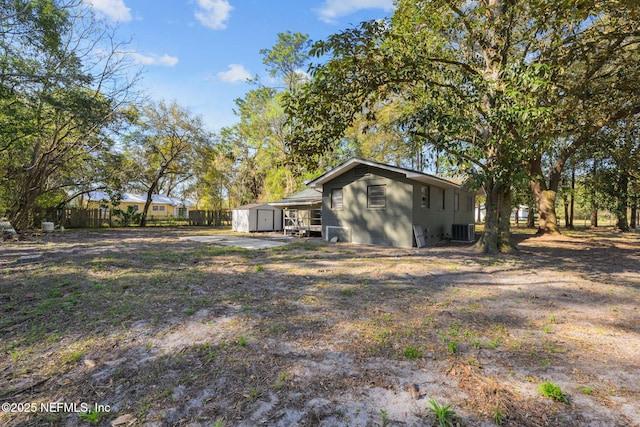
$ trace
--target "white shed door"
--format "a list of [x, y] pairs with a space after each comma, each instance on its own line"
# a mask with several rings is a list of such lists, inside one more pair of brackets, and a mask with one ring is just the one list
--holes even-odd
[[258, 209], [257, 213], [258, 225], [257, 231], [273, 231], [274, 227], [274, 211], [270, 210], [262, 210]]

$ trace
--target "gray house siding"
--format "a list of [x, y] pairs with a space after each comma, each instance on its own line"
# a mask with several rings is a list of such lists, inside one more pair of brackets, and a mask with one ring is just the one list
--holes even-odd
[[[322, 206], [323, 234], [328, 240], [333, 235], [339, 235], [340, 239], [362, 244], [403, 247], [414, 247], [413, 225], [422, 225], [426, 243], [433, 243], [451, 236], [451, 224], [473, 223], [473, 195], [464, 189], [444, 188], [411, 180], [396, 172], [365, 165], [360, 165], [323, 184], [323, 201]], [[384, 186], [385, 207], [372, 207], [368, 205], [368, 189], [372, 186]], [[332, 192], [342, 189], [342, 207], [332, 206]], [[423, 207], [422, 187], [430, 187], [429, 198]], [[459, 194], [459, 210], [455, 210], [455, 193]], [[471, 197], [471, 205], [468, 210], [468, 197]]]
[[[441, 240], [447, 237], [451, 229], [453, 210], [454, 190], [442, 188], [434, 185], [428, 185], [420, 183], [415, 183], [414, 186], [413, 212], [414, 210], [413, 225], [421, 225], [423, 230], [426, 243], [433, 243]], [[429, 188], [429, 199], [426, 207], [422, 207], [422, 187]], [[441, 198], [444, 193], [444, 199]]]
[[455, 192], [459, 194], [459, 209], [454, 212], [454, 224], [474, 224], [475, 220], [475, 198], [473, 193], [466, 190], [462, 189]]
[[[414, 202], [413, 206], [414, 218], [414, 224], [422, 226], [426, 243], [432, 243], [450, 237], [453, 224], [474, 224], [474, 205], [475, 201], [472, 193], [463, 189], [445, 189], [437, 186], [418, 183], [414, 183]], [[422, 187], [429, 187], [430, 199], [426, 207], [422, 206]], [[444, 208], [442, 205], [439, 193], [444, 191]], [[458, 202], [456, 202], [456, 194], [458, 197]]]
[[[326, 236], [331, 236], [326, 227], [340, 227], [346, 229], [352, 243], [410, 247], [413, 239], [412, 230], [407, 224], [411, 224], [412, 190], [412, 184], [402, 176], [388, 171], [362, 166], [353, 169], [323, 185], [323, 223]], [[385, 195], [385, 207], [369, 207], [368, 202], [368, 190], [369, 186], [383, 186]], [[332, 190], [343, 189], [343, 203], [341, 208], [332, 207], [331, 198]]]

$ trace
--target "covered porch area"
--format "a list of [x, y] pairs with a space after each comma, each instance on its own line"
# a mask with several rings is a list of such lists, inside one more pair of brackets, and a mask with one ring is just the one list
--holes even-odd
[[283, 225], [284, 235], [288, 234], [302, 236], [308, 236], [314, 234], [320, 235], [322, 232], [322, 194], [318, 191], [314, 189], [308, 189], [295, 193], [275, 202], [270, 202], [269, 205], [282, 209], [283, 213]]

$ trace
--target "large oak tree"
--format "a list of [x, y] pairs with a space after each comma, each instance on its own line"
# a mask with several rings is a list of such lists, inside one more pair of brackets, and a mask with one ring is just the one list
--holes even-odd
[[109, 177], [109, 170], [117, 160], [111, 151], [113, 145], [112, 132], [120, 117], [119, 110], [123, 103], [131, 97], [132, 79], [127, 78], [129, 62], [119, 52], [119, 45], [113, 41], [113, 33], [96, 21], [88, 8], [79, 1], [27, 0], [1, 0], [0, 11], [0, 210], [6, 210], [10, 219], [16, 228], [23, 228], [29, 225], [32, 211], [39, 205], [63, 204], [71, 197], [96, 182], [105, 182]]
[[140, 227], [146, 227], [149, 208], [152, 202], [153, 195], [163, 193], [168, 196], [175, 196], [179, 187], [187, 188], [194, 171], [196, 148], [208, 145], [212, 136], [205, 128], [201, 118], [192, 114], [189, 110], [174, 102], [170, 104], [161, 102], [147, 104], [140, 110], [135, 129], [128, 137], [129, 155], [139, 167], [139, 171], [136, 181], [137, 186], [144, 190], [147, 196], [141, 216]]
[[[368, 115], [372, 121], [380, 107], [390, 103], [401, 103], [404, 113], [398, 121], [410, 136], [422, 138], [425, 143], [434, 145], [458, 160], [460, 166], [485, 190], [487, 211], [485, 229], [477, 246], [488, 253], [511, 250], [509, 223], [512, 183], [520, 180], [533, 170], [527, 167], [556, 147], [558, 141], [576, 129], [556, 125], [558, 107], [569, 116], [575, 91], [562, 91], [561, 83], [570, 81], [570, 75], [591, 62], [584, 50], [596, 51], [607, 46], [605, 37], [584, 37], [595, 26], [611, 27], [612, 19], [620, 24], [619, 31], [628, 32], [633, 18], [633, 7], [615, 2], [517, 1], [499, 0], [464, 1], [460, 0], [429, 1], [399, 0], [392, 20], [367, 22], [332, 36], [316, 44], [314, 53], [324, 61], [312, 68], [313, 80], [291, 96], [287, 108], [294, 131], [289, 143], [299, 162], [337, 147], [348, 126], [361, 114]], [[633, 46], [633, 41], [623, 37], [621, 47]], [[577, 115], [561, 120], [581, 123]], [[597, 106], [584, 105], [584, 116]], [[620, 115], [633, 112], [623, 106]]]

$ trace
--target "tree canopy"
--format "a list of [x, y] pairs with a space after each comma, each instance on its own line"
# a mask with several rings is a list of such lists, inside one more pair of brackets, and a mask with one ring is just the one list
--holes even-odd
[[[399, 0], [392, 19], [385, 21], [371, 21], [341, 32], [315, 44], [312, 53], [322, 61], [312, 67], [312, 80], [297, 90], [287, 99], [287, 109], [294, 130], [289, 141], [292, 153], [314, 162], [313, 155], [321, 155], [339, 146], [347, 128], [360, 113], [373, 121], [381, 107], [396, 103], [402, 106], [402, 114], [396, 122], [410, 136], [437, 147], [457, 160], [458, 164], [487, 195], [487, 212], [485, 230], [479, 244], [481, 249], [491, 252], [510, 250], [509, 223], [512, 183], [529, 174], [527, 166], [556, 149], [558, 141], [569, 136], [579, 141], [585, 129], [598, 130], [604, 119], [637, 113], [637, 66], [631, 71], [628, 66], [637, 62], [638, 36], [634, 18], [638, 14], [634, 6], [617, 2], [509, 1], [429, 1]], [[625, 92], [620, 102], [603, 103], [605, 96], [617, 96]], [[600, 89], [589, 96], [578, 89], [585, 88]], [[607, 89], [607, 80], [615, 79], [616, 85]], [[568, 116], [558, 123], [558, 113]]]
[[30, 213], [34, 207], [63, 204], [79, 191], [109, 180], [118, 161], [112, 152], [114, 127], [122, 117], [118, 112], [124, 102], [131, 99], [132, 80], [126, 75], [127, 60], [117, 54], [118, 46], [114, 44], [110, 31], [98, 26], [87, 8], [79, 2], [9, 0], [3, 0], [1, 12], [0, 49], [0, 209], [6, 210], [15, 227], [22, 228], [28, 225]]
[[140, 226], [145, 227], [147, 220], [148, 211], [152, 201], [152, 195], [161, 193], [170, 196], [183, 184], [192, 178], [193, 165], [197, 147], [205, 147], [212, 136], [205, 131], [200, 118], [191, 114], [188, 110], [174, 102], [170, 104], [161, 102], [147, 104], [140, 112], [136, 124], [135, 131], [128, 137], [129, 145], [129, 156], [137, 166], [138, 172], [135, 180], [138, 185], [147, 195], [146, 202], [141, 214]]

